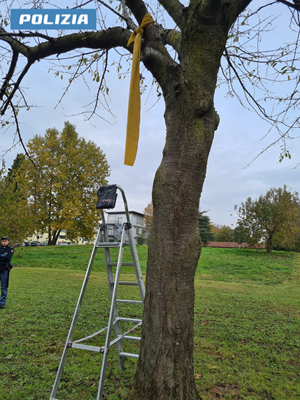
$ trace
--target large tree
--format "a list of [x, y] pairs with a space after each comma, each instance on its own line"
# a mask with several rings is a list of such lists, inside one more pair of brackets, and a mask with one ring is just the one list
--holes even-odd
[[78, 135], [73, 124], [66, 122], [61, 132], [54, 128], [48, 129], [44, 136], [36, 135], [28, 143], [28, 153], [34, 164], [33, 166], [30, 159], [26, 159], [19, 170], [19, 180], [26, 183], [27, 192], [32, 216], [32, 223], [39, 232], [48, 233], [48, 245], [55, 245], [61, 231], [65, 229], [68, 240], [76, 240], [79, 236], [92, 239], [99, 220], [99, 214], [95, 208], [96, 192], [100, 184], [107, 183], [106, 179], [110, 173], [109, 167], [104, 153], [94, 142], [88, 141]]
[[242, 204], [238, 211], [238, 222], [248, 233], [247, 242], [252, 246], [263, 240], [266, 245], [267, 253], [271, 253], [272, 248], [274, 241], [284, 244], [285, 243], [287, 247], [291, 247], [298, 238], [299, 230], [299, 225], [300, 203], [298, 192], [291, 192], [284, 184], [283, 188], [272, 188], [264, 195], [260, 195], [258, 199], [254, 200], [250, 197]]
[[[298, 114], [289, 123], [286, 111], [298, 107], [297, 86], [299, 82], [297, 65], [298, 61], [298, 3], [282, 0], [269, 3], [246, 0], [162, 0], [149, 3], [139, 0], [119, 0], [111, 1], [97, 0], [100, 11], [99, 30], [94, 32], [62, 33], [57, 37], [37, 32], [11, 32], [3, 26], [1, 30], [2, 54], [11, 59], [3, 65], [4, 79], [0, 94], [2, 102], [1, 112], [8, 115], [3, 124], [10, 123], [9, 110], [15, 122], [20, 107], [27, 106], [21, 84], [29, 69], [34, 68], [36, 63], [53, 56], [52, 62], [62, 61], [60, 65], [67, 72], [71, 66], [63, 62], [65, 52], [74, 58], [76, 50], [80, 55], [80, 62], [76, 62], [70, 80], [70, 85], [86, 71], [93, 74], [95, 81], [99, 82], [98, 95], [106, 93], [104, 74], [108, 69], [108, 53], [115, 48], [119, 48], [117, 54], [131, 54], [134, 45], [126, 46], [132, 32], [149, 11], [155, 20], [144, 28], [141, 56], [141, 61], [154, 78], [165, 101], [166, 142], [161, 163], [155, 175], [152, 194], [153, 208], [153, 220], [149, 242], [146, 287], [146, 296], [143, 319], [143, 329], [139, 360], [131, 399], [145, 400], [198, 399], [199, 395], [195, 386], [193, 369], [194, 275], [201, 249], [198, 221], [199, 201], [206, 173], [207, 162], [214, 135], [219, 123], [219, 117], [214, 106], [214, 96], [218, 77], [229, 84], [229, 94], [236, 93], [241, 101], [241, 92], [233, 85], [240, 84], [250, 105], [280, 133], [279, 138], [282, 142], [282, 157], [289, 156], [285, 140], [298, 123]], [[272, 13], [276, 5], [290, 8], [292, 17], [286, 24], [284, 31], [291, 27], [289, 43], [285, 46], [273, 41], [275, 47], [260, 46], [263, 34], [274, 23]], [[286, 78], [290, 93], [282, 92], [276, 96], [274, 82]], [[253, 12], [248, 8], [252, 2], [258, 6]], [[43, 0], [34, 2], [34, 7], [41, 7]], [[272, 92], [265, 92], [271, 80]], [[113, 18], [103, 18], [110, 10]], [[98, 61], [104, 56], [103, 70]], [[94, 112], [100, 103], [97, 95]], [[85, 1], [86, 6], [95, 2]], [[264, 17], [269, 10], [270, 18]], [[79, 8], [82, 3], [74, 5]]]

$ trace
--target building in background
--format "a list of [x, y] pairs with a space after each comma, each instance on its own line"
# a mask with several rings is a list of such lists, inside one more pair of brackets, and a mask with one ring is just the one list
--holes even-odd
[[[46, 233], [42, 233], [36, 232], [36, 233], [26, 239], [26, 241], [31, 242], [38, 242], [41, 244], [48, 244], [48, 234]], [[70, 244], [71, 242], [66, 236], [66, 231], [62, 229], [59, 236], [56, 244], [60, 245], [61, 244]], [[89, 243], [87, 239], [85, 238], [78, 237], [76, 241], [74, 242], [77, 244], [84, 244]]]
[[[122, 226], [127, 220], [126, 216], [125, 211], [111, 211], [105, 213], [106, 224], [111, 224], [109, 231], [109, 240], [120, 240], [120, 233], [122, 230]], [[145, 225], [144, 214], [137, 212], [133, 211], [129, 211], [130, 221], [132, 225], [134, 239], [136, 244], [144, 241], [146, 242], [149, 233], [146, 229]]]
[[[105, 220], [106, 224], [110, 225], [108, 232], [110, 241], [120, 241], [121, 237], [123, 223], [127, 222], [125, 211], [117, 212], [111, 211], [109, 212], [105, 212]], [[132, 225], [133, 230], [133, 234], [136, 244], [142, 244], [146, 243], [149, 233], [145, 227], [145, 223], [144, 214], [137, 212], [133, 211], [129, 211], [130, 221]], [[44, 232], [44, 234], [36, 232], [35, 234], [27, 238], [27, 242], [38, 242], [42, 244], [48, 243], [48, 234]], [[71, 242], [66, 236], [66, 231], [62, 230], [58, 238], [57, 243], [58, 245], [63, 244], [70, 244]], [[96, 238], [97, 229], [95, 229], [95, 236], [93, 241], [89, 242], [84, 238], [78, 237], [75, 243], [78, 244], [82, 244], [93, 243]]]

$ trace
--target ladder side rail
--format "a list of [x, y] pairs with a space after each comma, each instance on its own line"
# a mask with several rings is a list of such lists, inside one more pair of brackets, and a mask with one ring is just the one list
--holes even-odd
[[[104, 250], [106, 265], [107, 274], [109, 290], [110, 298], [110, 300], [112, 303], [114, 285], [110, 284], [114, 281], [112, 266], [111, 258], [110, 249], [105, 247]], [[122, 342], [120, 341], [116, 344], [117, 352], [118, 356], [119, 366], [121, 370], [124, 370], [125, 366], [124, 364], [125, 358], [119, 355], [122, 351], [123, 352]], [[118, 311], [116, 306], [114, 309], [114, 319], [118, 321], [114, 325], [114, 329], [115, 337], [117, 337], [122, 334], [121, 333], [120, 327], [118, 319]], [[105, 242], [108, 242], [108, 236], [107, 229], [105, 229], [104, 232], [104, 236]], [[105, 217], [104, 212], [105, 211], [101, 210], [102, 217], [102, 221], [103, 221], [105, 225]], [[107, 226], [106, 224], [105, 227]]]
[[120, 190], [120, 191], [122, 195], [125, 211], [126, 216], [127, 220], [127, 222], [130, 222], [130, 217], [129, 213], [127, 200], [125, 194], [124, 190], [118, 185], [115, 186]]
[[121, 268], [124, 249], [124, 245], [126, 236], [126, 224], [124, 224], [122, 234], [120, 245], [120, 249], [118, 259], [117, 267], [115, 275], [115, 283], [113, 288], [113, 292], [109, 317], [106, 339], [104, 348], [104, 352], [102, 362], [101, 372], [100, 376], [97, 396], [96, 400], [101, 400], [102, 398], [104, 385], [104, 381], [107, 364], [107, 360], [108, 352], [110, 344], [110, 340], [112, 328], [114, 317], [114, 310], [116, 307], [116, 300], [119, 278], [120, 280], [120, 274]]
[[[134, 264], [137, 281], [139, 286], [140, 294], [143, 303], [144, 305], [145, 293], [145, 288], [143, 280], [138, 256], [136, 248], [132, 229], [129, 229], [128, 231], [130, 247], [133, 261]], [[124, 190], [118, 185], [115, 186], [121, 191], [119, 192], [121, 192], [124, 204], [126, 216], [127, 218], [127, 222], [130, 222], [130, 218], [127, 201]]]
[[97, 249], [97, 245], [99, 238], [101, 234], [101, 226], [100, 224], [97, 235], [90, 258], [81, 290], [75, 310], [65, 345], [56, 376], [52, 389], [50, 397], [50, 400], [55, 398], [55, 397], [61, 377], [67, 355], [69, 342], [71, 342], [73, 334], [78, 317], [82, 301], [86, 288], [90, 274], [93, 263]]
[[145, 292], [145, 288], [142, 275], [141, 269], [137, 252], [134, 240], [133, 231], [132, 226], [128, 231], [129, 239], [129, 243], [132, 257], [134, 265], [136, 276], [136, 278], [138, 283], [141, 299], [144, 306]]

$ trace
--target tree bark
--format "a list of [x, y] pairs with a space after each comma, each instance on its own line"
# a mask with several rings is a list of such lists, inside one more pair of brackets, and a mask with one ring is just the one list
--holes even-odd
[[181, 56], [181, 63], [176, 71], [169, 71], [170, 76], [168, 85], [162, 85], [166, 104], [165, 119], [167, 131], [166, 140], [162, 161], [156, 173], [152, 190], [153, 212], [153, 221], [149, 241], [146, 286], [146, 294], [143, 321], [143, 329], [140, 352], [131, 400], [195, 400], [201, 398], [195, 387], [193, 364], [194, 334], [194, 277], [201, 250], [201, 243], [198, 225], [199, 201], [205, 177], [208, 157], [219, 118], [213, 106], [213, 99], [221, 56], [227, 36], [221, 29], [213, 34], [214, 26], [207, 26], [201, 30], [201, 25], [196, 32], [187, 32], [182, 38], [182, 44], [186, 39]]
[[59, 235], [61, 231], [60, 229], [58, 230], [56, 230], [52, 232], [52, 236], [50, 233], [48, 236], [48, 245], [56, 245]]

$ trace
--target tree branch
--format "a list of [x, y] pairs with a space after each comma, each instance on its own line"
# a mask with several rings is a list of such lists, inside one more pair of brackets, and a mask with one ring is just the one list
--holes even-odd
[[178, 54], [179, 55], [180, 55], [181, 45], [181, 32], [177, 30], [173, 29], [168, 29], [170, 30], [165, 30], [163, 33], [163, 39], [165, 40], [166, 44], [170, 45]]
[[37, 167], [36, 165], [30, 156], [24, 143], [22, 138], [20, 130], [17, 116], [17, 112], [12, 102], [10, 100], [10, 105], [12, 109], [15, 121], [17, 133], [21, 144], [26, 155], [32, 164], [35, 169], [42, 175], [45, 180], [49, 183], [49, 182]]
[[51, 42], [44, 42], [34, 47], [28, 48], [28, 58], [34, 62], [40, 59], [43, 59], [52, 55], [64, 53], [80, 48], [99, 49], [109, 50], [116, 47], [122, 47], [128, 50], [127, 43], [131, 34], [129, 30], [119, 27], [116, 27], [110, 28], [104, 31], [79, 33], [67, 35], [63, 37], [54, 38]]
[[294, 3], [292, 3], [288, 1], [284, 0], [277, 0], [277, 1], [286, 5], [289, 7], [290, 7], [298, 11], [300, 11], [300, 1], [296, 0], [294, 0]]
[[170, 16], [174, 21], [178, 27], [181, 27], [182, 19], [182, 13], [185, 7], [184, 6], [180, 1], [176, 0], [161, 0], [160, 2], [164, 8], [168, 13]]
[[[114, 10], [114, 9], [101, 0], [97, 0], [97, 1], [112, 12], [117, 15], [120, 19], [125, 21], [127, 25], [127, 29], [131, 29], [133, 30], [137, 27], [129, 16], [129, 14], [123, 11], [123, 15]], [[124, 0], [121, 0], [122, 6], [124, 5]]]
[[107, 70], [108, 62], [108, 50], [106, 50], [106, 54], [104, 68], [102, 75], [101, 80], [99, 84], [97, 93], [95, 103], [94, 108], [88, 120], [90, 120], [92, 116], [96, 113], [96, 110], [98, 105], [100, 92], [101, 92], [101, 89], [104, 83], [105, 75]]
[[2, 102], [3, 98], [3, 97], [6, 91], [9, 86], [9, 83], [13, 75], [18, 59], [19, 54], [17, 51], [13, 51], [13, 54], [10, 67], [8, 72], [4, 80], [2, 87], [0, 91], [0, 99]]
[[[237, 18], [249, 5], [252, 1], [253, 0], [234, 0], [230, 2], [230, 7], [228, 7], [228, 10], [227, 14], [229, 17], [229, 22], [231, 26]], [[216, 0], [212, 0], [214, 1]]]
[[[29, 70], [31, 66], [33, 63], [29, 61], [26, 65], [19, 77], [17, 81], [14, 85], [14, 87], [7, 99], [4, 103], [0, 110], [0, 115], [4, 115], [8, 106], [11, 104], [12, 106], [11, 100], [12, 100], [15, 93], [19, 88], [22, 80]], [[5, 85], [9, 85], [8, 81]]]
[[144, 1], [140, 0], [125, 0], [125, 2], [127, 6], [131, 11], [135, 17], [138, 22], [139, 25], [141, 25], [142, 20], [145, 15], [146, 15], [148, 11], [145, 5]]
[[3, 27], [0, 27], [0, 41], [3, 41], [9, 44], [12, 50], [17, 52], [25, 56], [26, 57], [28, 56], [27, 52], [28, 48], [22, 43], [10, 36], [12, 36], [12, 35], [7, 33]]

